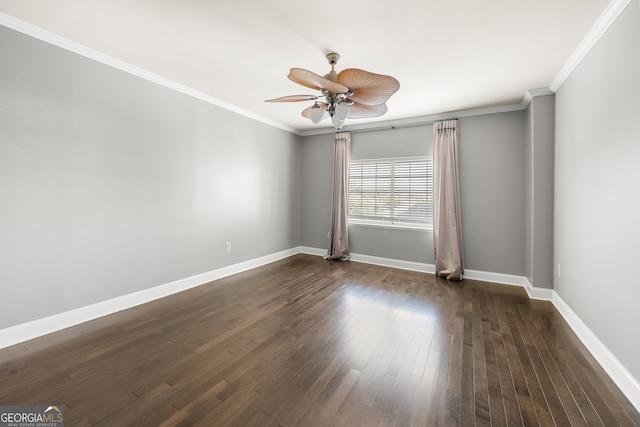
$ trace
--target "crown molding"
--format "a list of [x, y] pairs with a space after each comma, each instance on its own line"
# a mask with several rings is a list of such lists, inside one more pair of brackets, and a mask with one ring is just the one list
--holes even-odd
[[[432, 124], [437, 121], [444, 120], [500, 113], [518, 111], [524, 109], [521, 102], [520, 104], [513, 104], [456, 111], [399, 119], [394, 119], [369, 123], [350, 125], [344, 127], [339, 131], [344, 132], [361, 132], [408, 127]], [[308, 136], [335, 133], [335, 129], [331, 127], [300, 131], [299, 136]]]
[[[194, 89], [115, 58], [0, 12], [0, 25], [7, 27], [22, 33], [114, 68], [177, 91], [200, 100], [265, 124], [299, 136], [308, 136], [335, 133], [335, 129], [331, 127], [306, 130], [299, 130], [259, 115]], [[515, 104], [457, 111], [408, 118], [345, 126], [342, 131], [354, 132], [379, 130], [430, 124], [434, 121], [515, 111], [526, 109], [533, 97], [554, 94], [587, 54], [632, 0], [614, 0], [605, 10], [551, 83], [548, 88], [533, 89], [526, 91], [520, 104]]]
[[[0, 12], [0, 25], [74, 53], [103, 64], [177, 91], [200, 100], [246, 117], [299, 136], [307, 136], [334, 133], [335, 129], [331, 127], [302, 131], [256, 114], [184, 85], [150, 72], [146, 70], [105, 54], [81, 44], [60, 36], [6, 14]], [[430, 124], [434, 121], [521, 110], [523, 108], [521, 104], [506, 105], [442, 113], [423, 116], [346, 126], [342, 131], [367, 131]]]
[[535, 97], [552, 95], [556, 93], [549, 88], [539, 88], [537, 89], [531, 89], [526, 91], [521, 102], [522, 109], [526, 109], [531, 101]]
[[564, 82], [571, 74], [593, 47], [622, 12], [631, 2], [631, 0], [614, 0], [605, 10], [573, 53], [549, 86], [552, 91], [556, 92]]
[[298, 130], [254, 113], [194, 89], [110, 56], [83, 45], [60, 36], [6, 14], [0, 12], [0, 25], [77, 54], [111, 67], [125, 72], [187, 95], [202, 101], [249, 118], [294, 134], [299, 134]]

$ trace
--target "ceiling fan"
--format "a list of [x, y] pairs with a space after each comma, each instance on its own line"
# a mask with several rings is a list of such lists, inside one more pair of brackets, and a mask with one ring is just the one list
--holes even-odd
[[[398, 80], [390, 76], [373, 73], [358, 69], [346, 69], [338, 73], [335, 70], [335, 66], [340, 56], [336, 53], [330, 53], [325, 56], [331, 66], [331, 71], [323, 76], [301, 68], [291, 68], [288, 78], [296, 83], [309, 88], [322, 91], [322, 95], [291, 95], [268, 100], [264, 102], [291, 102], [314, 101], [313, 105], [302, 110], [302, 116], [309, 119], [316, 124], [326, 118], [331, 117], [334, 127], [340, 130], [347, 118], [356, 119], [377, 117], [381, 116], [387, 112], [386, 102], [400, 87]], [[324, 97], [324, 101], [319, 99]]]

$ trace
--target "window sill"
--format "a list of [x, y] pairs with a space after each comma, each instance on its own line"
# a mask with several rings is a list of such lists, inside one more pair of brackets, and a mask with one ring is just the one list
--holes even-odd
[[432, 232], [432, 224], [430, 223], [423, 224], [423, 223], [418, 224], [410, 223], [392, 223], [381, 221], [374, 221], [360, 220], [348, 219], [348, 226], [379, 228], [402, 230], [406, 230], [428, 232]]

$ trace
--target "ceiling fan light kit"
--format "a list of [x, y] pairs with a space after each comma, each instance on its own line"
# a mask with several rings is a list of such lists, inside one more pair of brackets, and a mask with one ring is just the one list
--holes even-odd
[[310, 118], [314, 124], [319, 124], [324, 117], [324, 116], [326, 112], [326, 108], [323, 103], [322, 105], [317, 102], [315, 102], [313, 106], [311, 108], [310, 113], [309, 111]]
[[[321, 91], [321, 95], [290, 95], [269, 100], [265, 102], [291, 102], [314, 101], [313, 105], [302, 111], [302, 116], [309, 119], [315, 124], [319, 124], [324, 118], [331, 117], [334, 128], [341, 129], [347, 118], [354, 119], [379, 117], [387, 112], [386, 102], [399, 88], [399, 83], [395, 78], [358, 69], [346, 69], [337, 74], [335, 66], [340, 56], [336, 53], [330, 53], [325, 56], [331, 67], [331, 71], [323, 76], [318, 75], [310, 71], [298, 68], [291, 68], [288, 78], [296, 83], [309, 88]], [[324, 101], [318, 100], [324, 97]]]

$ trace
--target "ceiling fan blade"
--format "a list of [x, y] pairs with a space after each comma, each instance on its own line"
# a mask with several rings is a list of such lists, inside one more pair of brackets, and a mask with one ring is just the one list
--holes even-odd
[[285, 96], [273, 99], [267, 100], [264, 102], [297, 102], [304, 101], [315, 100], [319, 97], [318, 96], [312, 95], [293, 95], [289, 96]]
[[350, 112], [348, 118], [353, 119], [369, 118], [378, 117], [383, 115], [388, 111], [386, 104], [384, 103], [376, 105], [367, 105], [356, 102], [350, 106]]
[[358, 69], [345, 69], [338, 74], [338, 82], [348, 87], [354, 94], [348, 97], [356, 102], [367, 105], [376, 106], [385, 103], [400, 87], [398, 80], [390, 76], [373, 73]]
[[[310, 106], [302, 111], [301, 115], [306, 118], [311, 120], [311, 116], [310, 113], [313, 107], [314, 106]], [[321, 120], [323, 120], [329, 117], [329, 115], [324, 104], [319, 104], [320, 107], [323, 111], [323, 116]]]
[[332, 93], [344, 93], [350, 90], [349, 88], [339, 83], [337, 83], [318, 75], [310, 71], [298, 68], [291, 68], [288, 78], [296, 83], [309, 88], [320, 90], [325, 89]]

